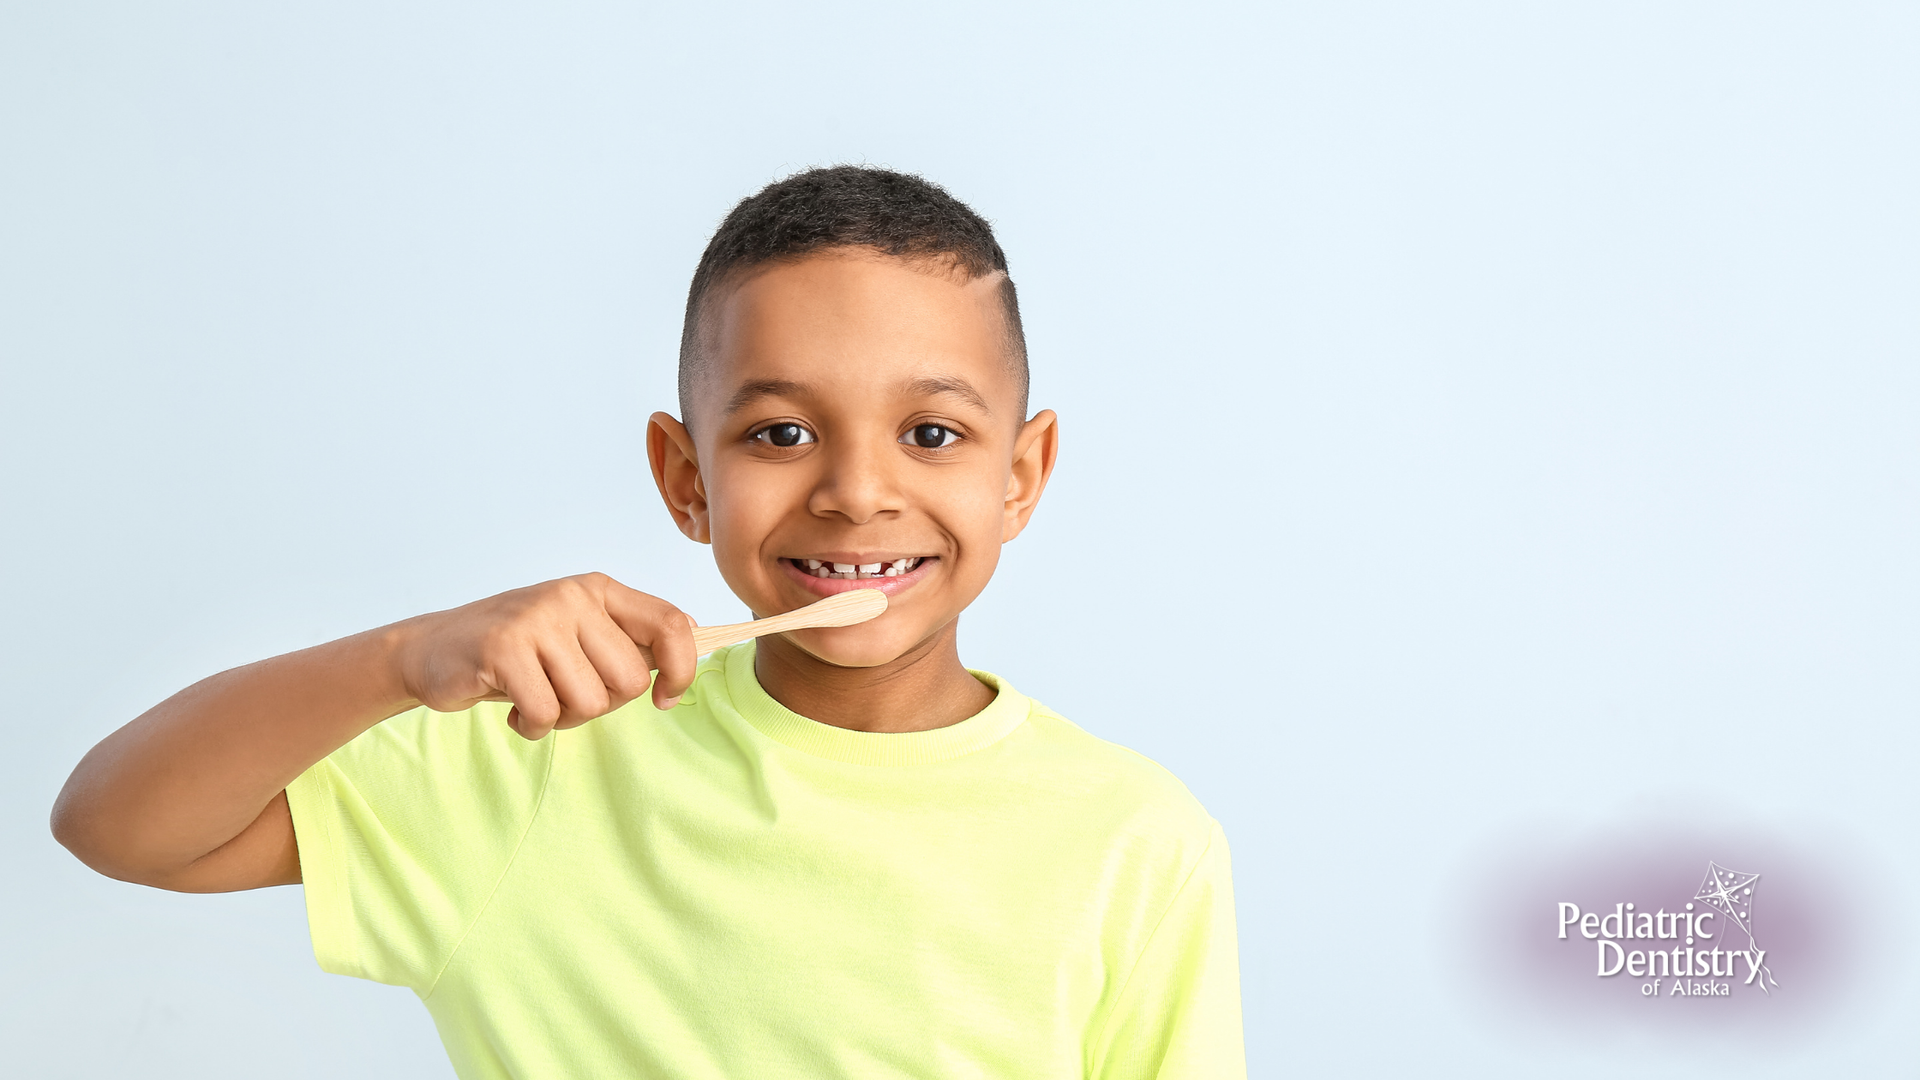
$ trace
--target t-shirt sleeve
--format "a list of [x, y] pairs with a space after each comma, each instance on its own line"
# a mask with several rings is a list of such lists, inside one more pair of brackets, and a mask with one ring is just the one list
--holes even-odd
[[1103, 1030], [1093, 1075], [1100, 1080], [1221, 1080], [1246, 1076], [1240, 995], [1237, 942], [1228, 847], [1219, 825], [1213, 824], [1206, 849], [1150, 937], [1127, 980]]
[[504, 875], [537, 813], [551, 766], [554, 738], [531, 744], [506, 727], [504, 705], [485, 703], [463, 713], [437, 713], [421, 709], [383, 721], [304, 772], [288, 788], [315, 956], [323, 970], [411, 988], [426, 995]]

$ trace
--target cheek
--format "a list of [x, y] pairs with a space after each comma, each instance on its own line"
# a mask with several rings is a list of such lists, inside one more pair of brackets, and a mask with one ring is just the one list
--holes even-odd
[[715, 558], [724, 565], [733, 561], [752, 561], [762, 543], [781, 517], [783, 501], [778, 492], [767, 490], [765, 482], [751, 489], [745, 482], [756, 478], [730, 469], [717, 475], [709, 488], [709, 525]]
[[971, 560], [980, 560], [990, 567], [997, 559], [1004, 528], [1004, 479], [989, 476], [964, 485], [956, 485], [948, 492], [942, 509], [949, 528], [960, 542], [964, 554]]

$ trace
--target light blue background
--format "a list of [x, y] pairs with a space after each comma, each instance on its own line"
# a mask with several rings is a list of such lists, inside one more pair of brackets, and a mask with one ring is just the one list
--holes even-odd
[[1067, 441], [1054, 488], [963, 630], [964, 653], [1095, 731], [1168, 764], [1224, 822], [1236, 851], [1249, 1055], [1255, 1076], [1683, 1076], [1711, 1062], [1745, 1076], [1912, 1075], [1920, 1060], [1920, 982], [1888, 978], [1786, 1050], [1538, 1033], [1474, 997], [1436, 919], [1475, 859], [1517, 829], [1600, 830], [1656, 807], [1840, 839], [1874, 863], [1875, 968], [1911, 971], [1920, 639], [1920, 214], [1920, 10], [1909, 4], [1317, 4], [1313, 5], [810, 5], [638, 10], [632, 5], [6, 3], [0, 10], [0, 638], [9, 732], [0, 762], [0, 1070], [13, 1077], [448, 1076], [430, 1021], [407, 992], [321, 975], [309, 955], [298, 888], [224, 897], [178, 897], [96, 878], [51, 842], [45, 813], [83, 750], [157, 699], [214, 670], [547, 577], [598, 568], [718, 622], [740, 614], [703, 553], [670, 528], [643, 466], [644, 416], [668, 406], [684, 285], [709, 231], [734, 200], [796, 167], [856, 160], [926, 173], [991, 217], [1010, 253], [1031, 333], [1035, 405], [1058, 409]]

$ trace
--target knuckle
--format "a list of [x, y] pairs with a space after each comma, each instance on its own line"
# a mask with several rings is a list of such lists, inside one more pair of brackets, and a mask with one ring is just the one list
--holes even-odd
[[682, 612], [670, 605], [654, 616], [654, 625], [663, 640], [677, 642], [683, 640], [691, 643], [692, 625], [691, 620]]
[[557, 586], [557, 582], [550, 581], [539, 583], [507, 594], [510, 601], [506, 608], [510, 614], [519, 614], [536, 609], [549, 602]]

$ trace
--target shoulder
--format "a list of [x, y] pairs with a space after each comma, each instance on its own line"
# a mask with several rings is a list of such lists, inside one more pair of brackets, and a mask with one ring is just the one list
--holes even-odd
[[447, 714], [420, 707], [380, 722], [328, 756], [309, 771], [311, 781], [325, 777], [338, 794], [350, 788], [355, 799], [405, 805], [489, 807], [511, 806], [536, 799], [550, 775], [557, 740], [552, 737], [533, 743], [513, 732], [505, 721], [510, 705], [485, 701], [467, 710]]
[[1008, 741], [1025, 768], [1071, 797], [1084, 809], [1105, 818], [1110, 828], [1145, 839], [1169, 842], [1197, 858], [1218, 827], [1201, 803], [1173, 773], [1141, 753], [1093, 735], [1041, 703], [1031, 700], [1027, 722]]

